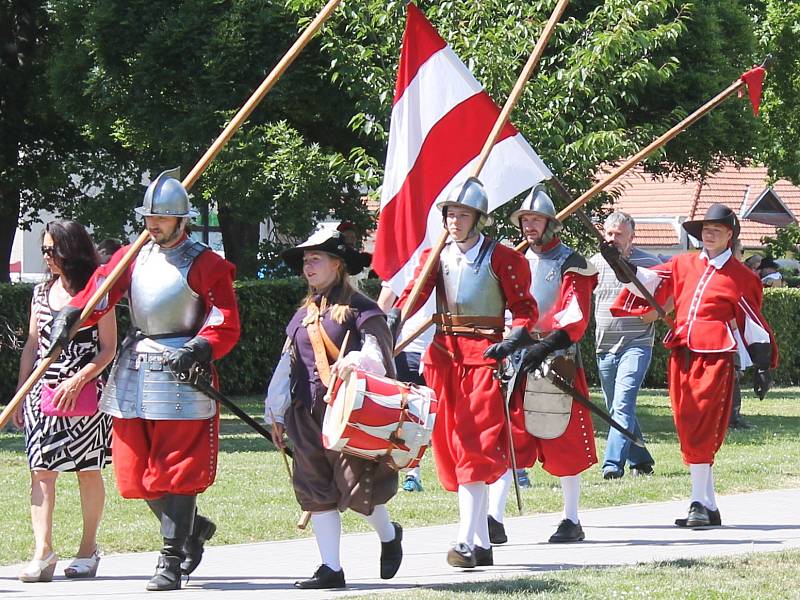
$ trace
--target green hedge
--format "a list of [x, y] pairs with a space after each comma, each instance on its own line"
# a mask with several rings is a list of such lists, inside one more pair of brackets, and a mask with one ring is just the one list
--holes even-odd
[[[264, 391], [274, 368], [284, 339], [284, 328], [305, 292], [305, 284], [299, 279], [283, 280], [259, 280], [240, 282], [236, 284], [242, 323], [242, 337], [236, 348], [218, 364], [224, 392], [228, 394], [260, 393]], [[17, 378], [19, 354], [26, 335], [32, 286], [21, 284], [2, 284], [0, 289], [0, 398], [5, 401], [13, 395]], [[776, 382], [782, 385], [797, 385], [800, 381], [800, 348], [794, 348], [793, 340], [800, 339], [800, 289], [782, 288], [765, 290], [764, 311], [777, 336], [781, 354], [781, 363], [776, 375]], [[666, 364], [667, 352], [658, 341], [655, 346], [653, 360], [644, 385], [651, 387], [664, 387], [666, 380]], [[594, 326], [592, 322], [582, 342], [582, 350], [588, 378], [592, 386], [598, 383], [596, 364], [594, 358]], [[379, 283], [370, 279], [364, 287], [369, 296], [376, 296], [379, 290]], [[666, 331], [664, 323], [659, 323], [656, 338], [661, 340]], [[127, 311], [119, 311], [122, 331], [126, 327]]]

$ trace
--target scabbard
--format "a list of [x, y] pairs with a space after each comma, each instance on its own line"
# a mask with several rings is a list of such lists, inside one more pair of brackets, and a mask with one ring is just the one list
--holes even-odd
[[[194, 372], [188, 379], [188, 382], [196, 388], [223, 406], [261, 435], [275, 448], [275, 445], [272, 439], [271, 429], [259, 423], [218, 390], [212, 387], [210, 383], [202, 376]], [[290, 448], [286, 447], [285, 452], [289, 457], [293, 458], [293, 454]]]

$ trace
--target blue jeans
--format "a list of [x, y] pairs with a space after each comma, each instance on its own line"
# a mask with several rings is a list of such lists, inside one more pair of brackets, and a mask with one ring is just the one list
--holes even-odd
[[[625, 428], [642, 437], [641, 431], [636, 415], [636, 401], [638, 392], [651, 361], [652, 347], [629, 347], [619, 354], [606, 353], [597, 355], [598, 370], [606, 405], [612, 418]], [[647, 465], [654, 465], [654, 460], [648, 451], [633, 444], [615, 429], [610, 428], [603, 463], [603, 471], [613, 471], [624, 472], [626, 460], [630, 466]]]

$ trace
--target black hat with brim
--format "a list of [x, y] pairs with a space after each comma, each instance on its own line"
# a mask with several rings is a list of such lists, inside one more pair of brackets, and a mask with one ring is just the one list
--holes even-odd
[[717, 223], [729, 227], [733, 232], [734, 238], [738, 237], [740, 230], [740, 225], [739, 220], [735, 213], [727, 205], [716, 203], [710, 206], [702, 220], [697, 220], [687, 221], [682, 224], [683, 228], [691, 235], [698, 240], [702, 240], [702, 229], [705, 224]]
[[307, 240], [296, 247], [285, 250], [281, 256], [288, 266], [298, 274], [302, 274], [304, 253], [314, 251], [327, 253], [343, 260], [348, 273], [353, 276], [359, 273], [364, 269], [364, 259], [360, 253], [345, 243], [343, 236], [339, 231], [322, 230], [315, 233]]

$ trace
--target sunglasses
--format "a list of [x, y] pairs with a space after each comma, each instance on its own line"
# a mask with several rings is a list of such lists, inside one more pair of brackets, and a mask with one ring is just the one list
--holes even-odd
[[52, 257], [56, 255], [55, 247], [53, 246], [43, 246], [45, 245], [41, 246], [41, 251], [42, 255], [47, 255]]

